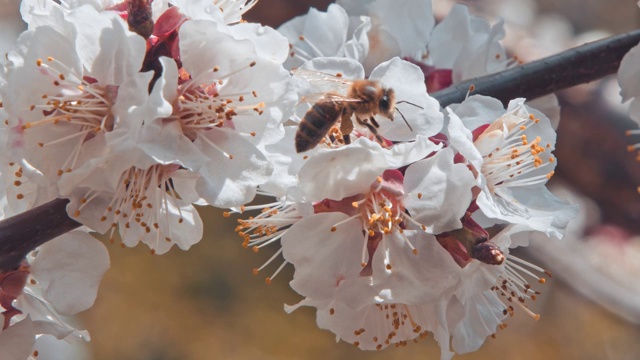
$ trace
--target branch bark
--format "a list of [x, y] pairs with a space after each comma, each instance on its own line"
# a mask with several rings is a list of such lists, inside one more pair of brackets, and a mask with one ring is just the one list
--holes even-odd
[[0, 221], [0, 273], [17, 269], [21, 262], [30, 251], [50, 240], [81, 226], [81, 224], [70, 218], [67, 213], [66, 208], [69, 200], [65, 199], [57, 199], [50, 202], [4, 220]]
[[640, 42], [640, 29], [631, 32], [589, 43], [573, 48], [552, 56], [518, 66], [496, 73], [476, 78], [455, 84], [447, 88], [430, 95], [438, 100], [443, 108], [454, 103], [461, 103], [465, 99], [470, 88], [474, 88], [468, 95], [480, 94], [496, 98], [506, 104], [512, 99], [521, 97], [532, 99], [580, 84], [587, 83], [617, 72], [622, 59], [629, 50]]

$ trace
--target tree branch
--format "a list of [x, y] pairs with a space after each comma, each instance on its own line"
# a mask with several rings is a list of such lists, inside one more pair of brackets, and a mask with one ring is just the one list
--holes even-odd
[[461, 103], [465, 99], [470, 88], [474, 89], [469, 95], [479, 94], [497, 98], [506, 105], [511, 99], [522, 97], [532, 99], [580, 84], [589, 82], [617, 72], [622, 59], [629, 50], [640, 42], [640, 30], [604, 39], [573, 48], [549, 57], [521, 65], [496, 73], [476, 78], [455, 84], [447, 88], [430, 95], [438, 100], [443, 108], [454, 103]]
[[4, 220], [0, 221], [0, 273], [17, 269], [22, 261], [28, 253], [46, 242], [55, 238], [82, 225], [71, 218], [67, 215], [66, 206], [69, 201], [68, 199], [57, 199], [50, 202]]

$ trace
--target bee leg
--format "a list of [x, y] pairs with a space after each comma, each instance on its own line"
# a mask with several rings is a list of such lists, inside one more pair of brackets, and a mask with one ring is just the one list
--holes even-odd
[[382, 145], [386, 144], [385, 143], [385, 141], [378, 133], [376, 127], [375, 127], [364, 120], [360, 119], [357, 115], [356, 120], [359, 124], [368, 128], [371, 133], [375, 136], [377, 141]]
[[340, 130], [343, 135], [343, 139], [345, 144], [350, 144], [350, 135], [353, 130], [354, 126], [352, 120], [351, 121], [352, 112], [351, 112], [345, 107], [342, 112], [341, 119]]
[[372, 116], [368, 119], [375, 128], [379, 128], [380, 127], [379, 123], [375, 120], [374, 116]]

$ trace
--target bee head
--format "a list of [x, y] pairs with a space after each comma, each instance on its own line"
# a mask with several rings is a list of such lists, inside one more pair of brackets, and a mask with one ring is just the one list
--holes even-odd
[[393, 121], [395, 113], [395, 94], [393, 89], [387, 88], [382, 89], [382, 95], [378, 103], [378, 107], [381, 114]]

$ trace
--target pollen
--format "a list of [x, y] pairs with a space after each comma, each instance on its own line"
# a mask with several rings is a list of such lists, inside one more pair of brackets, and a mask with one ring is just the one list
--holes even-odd
[[502, 131], [505, 131], [503, 144], [495, 148], [495, 150], [484, 156], [484, 161], [480, 172], [486, 177], [489, 189], [494, 192], [497, 187], [524, 186], [538, 184], [543, 184], [553, 175], [552, 171], [544, 175], [528, 174], [537, 169], [546, 166], [555, 162], [555, 158], [550, 156], [546, 159], [541, 155], [551, 148], [551, 144], [543, 142], [539, 135], [532, 139], [533, 135], [538, 127], [534, 126], [539, 120], [532, 114], [528, 114], [527, 117], [521, 118], [515, 117], [498, 119], [503, 122], [501, 126], [505, 126]]

